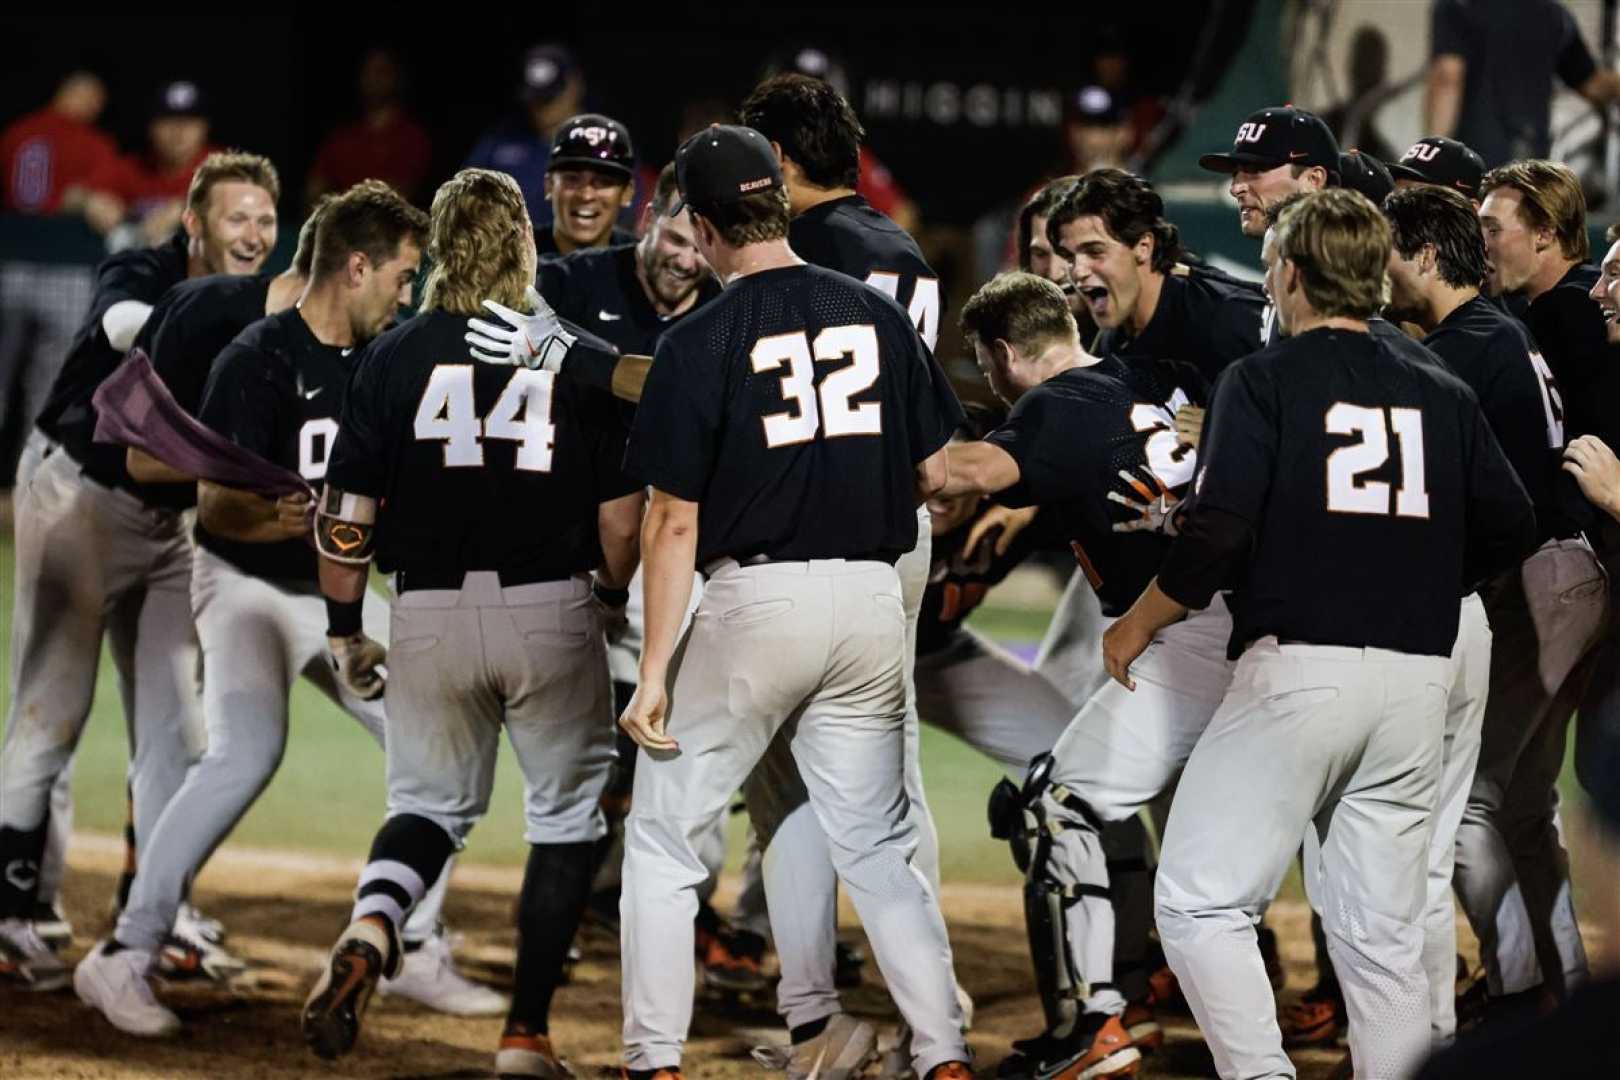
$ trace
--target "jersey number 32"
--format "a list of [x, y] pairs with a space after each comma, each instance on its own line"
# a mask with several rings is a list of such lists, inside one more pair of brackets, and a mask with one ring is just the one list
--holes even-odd
[[[871, 402], [852, 404], [850, 398], [872, 386], [879, 376], [879, 353], [875, 328], [868, 324], [833, 327], [822, 330], [812, 343], [804, 332], [775, 335], [757, 340], [751, 354], [752, 372], [765, 373], [785, 368], [780, 377], [782, 399], [791, 409], [762, 416], [766, 446], [773, 448], [809, 442], [821, 431], [828, 437], [881, 434], [881, 403]], [[817, 386], [815, 362], [835, 362], [850, 356], [854, 362], [827, 374]]]
[[495, 439], [516, 442], [515, 468], [521, 471], [551, 472], [556, 429], [551, 417], [554, 374], [543, 370], [515, 369], [493, 407], [481, 421], [476, 413], [473, 366], [464, 364], [436, 365], [425, 388], [414, 418], [414, 433], [418, 441], [442, 441], [445, 467], [476, 467], [484, 465], [483, 440]]

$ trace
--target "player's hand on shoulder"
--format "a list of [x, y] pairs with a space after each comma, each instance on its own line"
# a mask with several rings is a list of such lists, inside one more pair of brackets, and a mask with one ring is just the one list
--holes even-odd
[[620, 726], [641, 748], [659, 751], [678, 751], [678, 744], [665, 730], [668, 703], [664, 686], [661, 680], [643, 680], [618, 721]]
[[1612, 516], [1620, 517], [1620, 461], [1612, 449], [1600, 438], [1594, 435], [1583, 435], [1569, 442], [1563, 453], [1563, 469], [1574, 476], [1583, 494], [1596, 506]]
[[280, 496], [275, 503], [277, 527], [290, 539], [311, 535], [315, 505], [309, 494], [301, 492]]
[[384, 646], [362, 633], [342, 637], [328, 636], [331, 663], [340, 684], [352, 694], [362, 700], [374, 700], [384, 694], [386, 679], [381, 667], [386, 661], [386, 650]]
[[554, 372], [560, 371], [567, 354], [578, 338], [564, 327], [559, 317], [536, 289], [531, 285], [524, 294], [532, 313], [524, 314], [487, 298], [483, 304], [500, 322], [471, 318], [467, 321], [468, 331], [464, 338], [474, 358], [488, 363], [520, 366]]
[[986, 507], [971, 524], [962, 549], [965, 556], [972, 559], [981, 543], [992, 539], [994, 555], [1004, 556], [1016, 538], [1034, 522], [1038, 510], [1035, 506], [1013, 509], [993, 504]]
[[1128, 495], [1116, 490], [1110, 490], [1105, 494], [1108, 500], [1124, 506], [1136, 516], [1112, 523], [1114, 532], [1157, 531], [1173, 536], [1178, 534], [1179, 528], [1177, 512], [1181, 501], [1147, 466], [1139, 466], [1136, 472], [1120, 470], [1118, 475], [1132, 494]]

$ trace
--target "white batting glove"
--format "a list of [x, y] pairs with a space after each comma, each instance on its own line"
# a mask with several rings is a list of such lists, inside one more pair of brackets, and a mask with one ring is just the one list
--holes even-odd
[[554, 311], [534, 287], [530, 285], [525, 296], [534, 313], [525, 315], [487, 298], [482, 304], [502, 322], [496, 323], [470, 317], [465, 339], [475, 359], [490, 363], [521, 366], [555, 372], [560, 370], [567, 355], [577, 338], [564, 327]]
[[361, 632], [347, 637], [328, 636], [331, 663], [340, 684], [359, 699], [370, 701], [383, 695], [385, 688], [385, 676], [380, 667], [386, 660], [386, 648]]
[[1133, 499], [1115, 490], [1108, 490], [1106, 498], [1127, 508], [1138, 516], [1113, 523], [1112, 530], [1116, 532], [1157, 531], [1170, 536], [1179, 535], [1179, 525], [1176, 514], [1180, 501], [1148, 467], [1139, 467], [1141, 478], [1126, 470], [1120, 470], [1118, 476], [1140, 499]]

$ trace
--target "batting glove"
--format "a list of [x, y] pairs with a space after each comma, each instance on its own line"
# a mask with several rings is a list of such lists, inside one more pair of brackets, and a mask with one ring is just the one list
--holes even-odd
[[1148, 467], [1140, 467], [1139, 471], [1147, 482], [1125, 470], [1120, 470], [1118, 476], [1140, 499], [1134, 499], [1114, 490], [1106, 492], [1106, 498], [1123, 506], [1135, 513], [1136, 517], [1113, 523], [1112, 528], [1114, 532], [1155, 531], [1174, 537], [1179, 533], [1179, 523], [1176, 516], [1180, 501]]
[[385, 687], [385, 673], [379, 668], [386, 660], [386, 648], [363, 633], [357, 633], [346, 637], [329, 636], [328, 641], [332, 666], [340, 684], [359, 699], [370, 701], [383, 695]]
[[500, 320], [499, 324], [470, 317], [465, 339], [475, 359], [490, 363], [521, 366], [555, 372], [560, 370], [567, 355], [578, 338], [565, 328], [554, 311], [534, 287], [530, 286], [524, 295], [533, 313], [525, 315], [492, 300], [485, 299], [482, 304]]

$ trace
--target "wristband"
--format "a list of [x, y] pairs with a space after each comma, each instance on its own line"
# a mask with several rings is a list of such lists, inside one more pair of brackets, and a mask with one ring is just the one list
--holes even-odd
[[598, 582], [593, 584], [593, 595], [600, 603], [609, 608], [618, 608], [627, 605], [630, 594], [628, 587], [615, 589], [607, 588]]
[[347, 638], [362, 633], [362, 623], [363, 597], [352, 601], [338, 601], [326, 596], [325, 601], [328, 614], [328, 624], [327, 633], [329, 637]]

